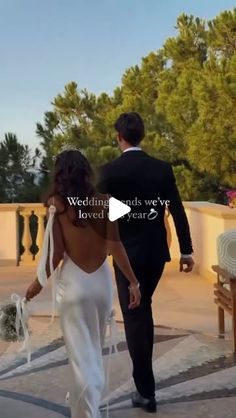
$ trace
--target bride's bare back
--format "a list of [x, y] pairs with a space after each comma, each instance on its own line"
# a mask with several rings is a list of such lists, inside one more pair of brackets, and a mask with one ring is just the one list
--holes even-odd
[[[65, 208], [61, 198], [54, 196], [48, 200], [48, 206], [53, 204], [56, 208], [56, 214], [53, 225], [54, 250], [53, 261], [54, 268], [56, 268], [60, 262], [64, 257], [64, 253], [84, 272], [90, 274], [97, 271], [104, 263], [108, 253], [112, 255], [116, 263], [130, 284], [130, 301], [129, 308], [133, 309], [139, 305], [141, 296], [138, 286], [138, 282], [131, 267], [127, 254], [120, 240], [117, 222], [110, 222], [108, 218], [107, 195], [95, 194], [99, 199], [103, 199], [105, 205], [98, 205], [90, 206], [89, 213], [96, 213], [97, 217], [91, 217], [79, 226], [74, 225], [73, 221], [75, 213], [72, 207]], [[26, 299], [30, 300], [43, 289], [37, 278], [28, 289], [26, 293]], [[48, 257], [46, 269], [48, 278], [50, 276], [49, 259]], [[98, 216], [102, 211], [104, 216]]]
[[[55, 252], [59, 258], [64, 250], [72, 261], [78, 265], [85, 272], [90, 273], [96, 271], [103, 263], [107, 255], [107, 232], [109, 228], [108, 222], [107, 196], [98, 193], [93, 196], [98, 202], [99, 199], [99, 204], [92, 205], [87, 208], [85, 213], [90, 217], [85, 219], [78, 225], [74, 225], [72, 220], [75, 218], [73, 206], [68, 207], [65, 212], [63, 204], [59, 197], [50, 198], [49, 205], [53, 203], [56, 206], [57, 212], [56, 220], [54, 228], [55, 244]], [[118, 230], [114, 232], [114, 225], [113, 227], [113, 239], [119, 239]]]

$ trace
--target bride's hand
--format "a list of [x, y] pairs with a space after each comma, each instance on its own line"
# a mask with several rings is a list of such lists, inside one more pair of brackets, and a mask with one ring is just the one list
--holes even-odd
[[133, 309], [137, 308], [140, 304], [141, 298], [141, 293], [139, 288], [139, 284], [134, 284], [136, 285], [130, 285], [129, 289], [130, 293], [130, 300], [129, 309]]
[[42, 291], [42, 287], [37, 278], [36, 278], [34, 282], [31, 284], [27, 290], [25, 297], [27, 301], [29, 301]]

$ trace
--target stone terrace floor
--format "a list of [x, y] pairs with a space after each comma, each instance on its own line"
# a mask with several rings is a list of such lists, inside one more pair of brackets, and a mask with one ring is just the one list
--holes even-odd
[[[153, 299], [153, 307], [155, 326], [154, 367], [156, 379], [156, 392], [158, 404], [158, 417], [163, 418], [226, 418], [236, 418], [236, 360], [232, 352], [232, 343], [230, 331], [230, 319], [227, 323], [227, 332], [225, 341], [217, 338], [217, 314], [213, 299], [213, 285], [205, 279], [194, 274], [189, 275], [178, 272], [174, 263], [168, 263], [163, 277]], [[31, 366], [26, 365], [25, 354], [20, 352], [18, 343], [4, 343], [0, 341], [0, 418], [15, 418], [16, 414], [24, 417], [35, 418], [57, 418], [70, 416], [65, 397], [68, 388], [70, 373], [58, 318], [50, 325], [50, 285], [31, 304], [32, 315], [30, 321], [32, 356]], [[134, 389], [131, 377], [131, 366], [125, 341], [121, 314], [115, 297], [118, 325], [118, 354], [112, 354], [111, 381], [101, 406], [102, 416], [106, 417], [106, 400], [110, 401], [109, 418], [141, 418], [147, 416], [145, 412], [131, 407], [130, 396]], [[12, 292], [24, 295], [25, 288], [35, 276], [35, 268], [31, 267], [0, 267], [0, 296], [1, 302], [8, 300]], [[107, 368], [108, 356], [107, 344], [104, 348], [104, 363]]]

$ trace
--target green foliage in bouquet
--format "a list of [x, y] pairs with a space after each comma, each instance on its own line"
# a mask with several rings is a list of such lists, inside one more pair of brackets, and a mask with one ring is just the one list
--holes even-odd
[[[17, 311], [16, 306], [14, 303], [10, 303], [6, 305], [1, 307], [0, 308], [0, 338], [4, 340], [4, 341], [13, 342], [17, 341], [18, 338], [16, 330], [16, 317]], [[19, 332], [19, 336], [23, 338], [23, 329], [21, 324], [20, 323]]]

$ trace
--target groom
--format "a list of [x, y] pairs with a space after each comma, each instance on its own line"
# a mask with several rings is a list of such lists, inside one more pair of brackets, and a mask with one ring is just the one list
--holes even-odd
[[129, 205], [132, 209], [130, 213], [119, 220], [120, 237], [125, 247], [133, 269], [140, 283], [142, 298], [140, 306], [134, 310], [129, 310], [129, 283], [116, 264], [114, 266], [120, 304], [124, 320], [125, 330], [129, 352], [133, 363], [133, 376], [137, 391], [132, 399], [133, 406], [142, 408], [148, 412], [156, 412], [155, 383], [152, 366], [154, 331], [151, 303], [153, 294], [162, 275], [165, 264], [170, 258], [164, 221], [165, 210], [168, 208], [173, 218], [180, 246], [180, 271], [190, 272], [194, 264], [191, 254], [193, 250], [187, 218], [177, 189], [173, 172], [170, 164], [150, 156], [141, 149], [141, 142], [145, 135], [144, 123], [139, 114], [134, 112], [120, 114], [115, 124], [118, 145], [122, 153], [120, 157], [101, 167], [99, 187], [101, 192], [107, 193]]

